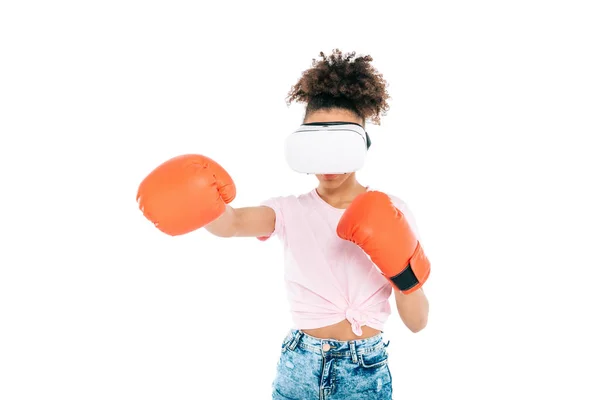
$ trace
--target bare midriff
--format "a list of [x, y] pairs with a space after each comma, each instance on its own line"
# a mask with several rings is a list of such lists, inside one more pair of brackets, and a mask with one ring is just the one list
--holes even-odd
[[346, 341], [364, 339], [375, 336], [382, 332], [367, 326], [362, 326], [362, 335], [358, 336], [353, 333], [351, 325], [349, 321], [345, 320], [339, 323], [316, 329], [302, 329], [303, 332], [310, 336], [321, 339], [331, 339], [341, 341]]

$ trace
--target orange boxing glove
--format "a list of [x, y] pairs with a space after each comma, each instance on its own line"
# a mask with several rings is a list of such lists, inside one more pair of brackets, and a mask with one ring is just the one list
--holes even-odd
[[140, 184], [137, 195], [138, 204], [145, 217], [152, 222], [161, 231], [172, 236], [182, 235], [203, 227], [217, 218], [224, 213], [226, 204], [232, 202], [236, 195], [235, 184], [230, 176], [219, 164], [207, 157], [200, 155], [183, 155], [171, 159], [162, 164], [152, 171]]
[[430, 263], [402, 212], [397, 209], [390, 198], [384, 192], [370, 191], [359, 195], [344, 212], [337, 226], [337, 233], [340, 238], [353, 242], [360, 247], [371, 259], [385, 277], [399, 290], [405, 294], [409, 294], [419, 289], [428, 279], [430, 272]]

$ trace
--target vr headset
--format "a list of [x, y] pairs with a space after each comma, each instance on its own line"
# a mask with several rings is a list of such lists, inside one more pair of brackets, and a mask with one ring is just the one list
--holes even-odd
[[341, 174], [354, 172], [362, 168], [365, 162], [367, 151], [371, 144], [369, 136], [360, 124], [345, 122], [317, 122], [300, 125], [302, 126], [286, 138], [284, 146], [286, 160], [290, 168], [296, 172], [310, 174]]

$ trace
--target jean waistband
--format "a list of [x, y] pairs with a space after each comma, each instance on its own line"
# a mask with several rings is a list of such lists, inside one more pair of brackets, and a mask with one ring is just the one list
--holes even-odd
[[297, 347], [314, 353], [336, 357], [346, 357], [355, 359], [358, 356], [382, 350], [388, 346], [389, 342], [384, 342], [383, 337], [381, 333], [369, 338], [346, 341], [341, 341], [330, 339], [321, 339], [313, 337], [300, 330], [292, 329], [288, 334], [285, 341], [285, 346], [292, 351]]

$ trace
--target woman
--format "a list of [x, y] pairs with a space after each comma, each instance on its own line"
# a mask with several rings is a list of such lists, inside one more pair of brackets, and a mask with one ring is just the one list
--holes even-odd
[[[316, 175], [319, 186], [308, 194], [270, 199], [261, 206], [235, 209], [228, 207], [227, 212], [206, 228], [217, 236], [253, 236], [265, 238], [275, 235], [281, 239], [289, 254], [297, 243], [289, 239], [291, 229], [307, 230], [301, 234], [312, 237], [319, 253], [331, 269], [331, 273], [315, 270], [314, 265], [302, 265], [303, 258], [295, 254], [293, 262], [286, 266], [286, 280], [295, 321], [302, 329], [293, 329], [285, 339], [274, 385], [273, 399], [352, 399], [391, 399], [391, 378], [386, 361], [387, 357], [381, 331], [385, 320], [390, 313], [388, 300], [393, 287], [373, 268], [362, 251], [348, 253], [342, 258], [335, 258], [340, 254], [331, 243], [346, 244], [336, 236], [336, 226], [343, 212], [358, 195], [367, 191], [367, 187], [358, 182], [355, 173], [331, 175]], [[370, 64], [371, 57], [357, 57], [336, 51], [328, 57], [321, 53], [322, 60], [313, 63], [313, 68], [305, 72], [289, 94], [288, 101], [299, 101], [307, 104], [304, 123], [341, 121], [359, 124], [364, 127], [367, 119], [379, 124], [380, 114], [388, 109], [386, 83]], [[407, 295], [394, 290], [397, 313], [411, 331], [418, 332], [426, 326], [428, 312], [428, 303], [422, 289]], [[352, 326], [356, 319], [349, 313], [353, 306], [360, 306], [370, 322], [354, 330]], [[355, 352], [363, 349], [372, 351], [353, 364], [349, 341], [354, 341]], [[300, 284], [297, 275], [307, 275], [320, 281], [316, 287], [309, 282]], [[394, 203], [407, 217], [411, 213], [400, 199], [395, 199]]]
[[[398, 315], [411, 331], [418, 332], [426, 326], [428, 314], [428, 302], [422, 289], [411, 291], [394, 290], [392, 280], [382, 275], [375, 264], [375, 255], [356, 245], [356, 241], [344, 236], [344, 229], [350, 235], [358, 228], [354, 225], [342, 226], [342, 217], [349, 219], [348, 213], [370, 189], [357, 181], [355, 172], [343, 174], [316, 174], [319, 186], [304, 195], [271, 198], [258, 207], [234, 208], [226, 204], [235, 198], [235, 187], [230, 177], [216, 162], [201, 156], [191, 156], [199, 170], [191, 177], [181, 172], [181, 162], [189, 169], [189, 159], [172, 160], [154, 171], [141, 185], [138, 200], [144, 213], [160, 229], [170, 234], [182, 234], [203, 226], [214, 235], [221, 237], [255, 237], [264, 240], [277, 235], [285, 249], [285, 280], [295, 326], [284, 339], [273, 387], [273, 399], [392, 399], [391, 375], [387, 363], [386, 344], [382, 336], [384, 324], [391, 312], [389, 299], [393, 291]], [[378, 124], [382, 113], [388, 110], [386, 84], [381, 75], [371, 66], [372, 57], [341, 53], [338, 49], [328, 57], [323, 54], [292, 88], [287, 99], [307, 104], [304, 124], [316, 123], [341, 122], [365, 126], [367, 119]], [[407, 222], [410, 230], [417, 232], [414, 220], [405, 202], [388, 194], [393, 204], [392, 216], [397, 209]], [[178, 217], [173, 216], [173, 209], [182, 211]], [[362, 216], [364, 212], [359, 209], [354, 215]], [[204, 171], [208, 171], [201, 180], [198, 176]], [[171, 214], [161, 213], [163, 209], [169, 209]], [[400, 247], [402, 239], [394, 237]], [[192, 189], [187, 182], [195, 181]], [[165, 180], [171, 185], [166, 189]], [[199, 199], [202, 206], [198, 212]]]

